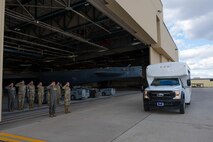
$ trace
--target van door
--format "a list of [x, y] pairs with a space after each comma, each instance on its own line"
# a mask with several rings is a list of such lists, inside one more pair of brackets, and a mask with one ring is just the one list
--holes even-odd
[[186, 86], [185, 89], [185, 103], [190, 103], [191, 97], [191, 86]]

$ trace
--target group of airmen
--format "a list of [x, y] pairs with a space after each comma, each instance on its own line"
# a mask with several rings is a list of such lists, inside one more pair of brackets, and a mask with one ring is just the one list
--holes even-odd
[[[18, 102], [18, 108], [19, 110], [23, 110], [24, 109], [25, 101], [26, 94], [29, 102], [29, 108], [30, 110], [34, 109], [34, 103], [36, 91], [36, 89], [33, 81], [32, 80], [29, 84], [25, 85], [25, 81], [22, 81], [14, 85], [14, 83], [10, 83], [9, 85], [5, 87], [8, 91], [8, 109], [10, 112], [14, 111], [15, 107], [15, 97], [17, 96]], [[47, 97], [49, 108], [49, 115], [50, 117], [54, 117], [55, 115], [56, 104], [60, 104], [60, 100], [62, 95], [61, 93], [61, 87], [59, 81], [56, 85], [56, 82], [53, 81], [48, 87], [47, 85], [48, 92]], [[70, 99], [71, 93], [70, 84], [68, 81], [62, 88], [63, 90], [64, 88], [64, 112], [66, 113], [70, 113]], [[41, 107], [43, 103], [44, 99], [44, 87], [42, 84], [42, 82], [40, 82], [37, 86], [37, 90], [38, 106]], [[18, 92], [16, 96], [16, 94], [16, 86], [18, 90]]]

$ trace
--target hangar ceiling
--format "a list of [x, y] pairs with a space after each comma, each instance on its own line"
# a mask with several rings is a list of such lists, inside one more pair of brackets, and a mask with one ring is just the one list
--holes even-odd
[[148, 51], [148, 47], [134, 37], [123, 28], [98, 10], [91, 4], [85, 0], [6, 0], [5, 17], [4, 55], [4, 72], [33, 72], [53, 70], [64, 70], [99, 67], [118, 66], [137, 65], [141, 65]]

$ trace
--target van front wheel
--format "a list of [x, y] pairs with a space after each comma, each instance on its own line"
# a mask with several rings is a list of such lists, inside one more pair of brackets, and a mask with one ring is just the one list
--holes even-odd
[[184, 114], [185, 112], [185, 100], [183, 99], [180, 106], [180, 114]]
[[144, 111], [150, 111], [150, 108], [148, 102], [144, 100], [144, 106], [143, 104], [144, 108]]

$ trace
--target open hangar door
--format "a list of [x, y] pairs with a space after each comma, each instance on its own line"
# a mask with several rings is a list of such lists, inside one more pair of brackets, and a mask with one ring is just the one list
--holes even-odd
[[[144, 70], [149, 63], [149, 46], [144, 44], [131, 34], [130, 31], [113, 18], [113, 13], [112, 15], [102, 12], [85, 0], [12, 0], [6, 0], [5, 5], [4, 45], [3, 68], [3, 87], [12, 82], [16, 83], [24, 79], [27, 83], [31, 80], [38, 82], [37, 78], [33, 74], [39, 72], [77, 70], [93, 68], [116, 67], [142, 66], [142, 70]], [[125, 87], [129, 85], [136, 85], [131, 82], [138, 82], [135, 84], [139, 85], [143, 83], [144, 78], [137, 78], [132, 80], [117, 80], [113, 82], [107, 82], [110, 87], [110, 85], [117, 86], [121, 84]], [[143, 77], [145, 72], [142, 71]]]
[[[136, 66], [145, 66], [149, 64], [149, 55], [148, 46], [138, 40], [125, 29], [97, 9], [85, 0], [69, 0], [65, 1], [61, 0], [51, 0], [47, 1], [43, 0], [6, 0], [5, 17], [4, 53], [4, 85], [11, 81], [10, 75], [17, 74], [32, 74], [36, 72], [53, 71], [62, 71], [78, 69], [83, 69], [105, 67], [124, 67], [129, 65]], [[24, 76], [26, 77], [24, 78], [33, 79], [33, 77]], [[21, 79], [17, 77], [16, 81], [23, 79], [23, 75]]]

